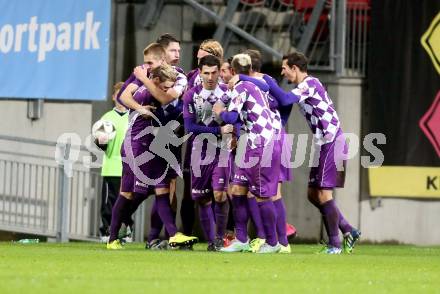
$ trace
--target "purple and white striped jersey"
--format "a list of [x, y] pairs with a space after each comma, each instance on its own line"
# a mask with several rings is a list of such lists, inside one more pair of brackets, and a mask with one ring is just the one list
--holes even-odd
[[194, 87], [190, 90], [184, 95], [184, 118], [190, 118], [195, 117], [196, 122], [201, 125], [208, 126], [220, 126], [222, 121], [218, 118], [212, 110], [215, 103], [221, 101], [225, 105], [229, 104], [228, 88], [224, 85], [218, 85], [214, 90], [210, 90], [204, 89], [201, 84]]
[[340, 127], [340, 122], [332, 101], [324, 87], [318, 79], [314, 77], [308, 76], [291, 92], [300, 98], [298, 104], [301, 112], [305, 117], [313, 133], [316, 144], [320, 145], [333, 142]]
[[239, 113], [244, 129], [248, 136], [248, 144], [252, 149], [262, 145], [262, 144], [266, 145], [280, 133], [281, 129], [281, 120], [278, 113], [274, 113], [270, 108], [269, 103], [267, 99], [267, 95], [260, 90], [257, 86], [250, 82], [240, 81], [235, 85], [230, 94], [231, 100], [227, 111], [235, 111]]

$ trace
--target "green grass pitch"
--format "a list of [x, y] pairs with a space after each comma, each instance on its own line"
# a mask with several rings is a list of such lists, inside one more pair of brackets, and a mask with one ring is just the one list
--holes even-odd
[[294, 245], [292, 254], [282, 254], [260, 255], [248, 253], [231, 254], [206, 252], [206, 244], [198, 244], [193, 252], [183, 251], [166, 251], [161, 252], [145, 250], [143, 244], [128, 244], [123, 251], [107, 251], [104, 244], [82, 243], [56, 244], [45, 243], [29, 244], [0, 243], [0, 293], [170, 293], [301, 293], [305, 292], [314, 293], [440, 293], [440, 247], [389, 246], [379, 245], [359, 245], [353, 255], [325, 256], [314, 254], [320, 246], [306, 245]]

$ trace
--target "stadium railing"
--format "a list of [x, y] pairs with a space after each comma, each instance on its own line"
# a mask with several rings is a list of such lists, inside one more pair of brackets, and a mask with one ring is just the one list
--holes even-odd
[[[83, 154], [88, 155], [88, 150], [83, 146], [73, 146], [69, 144], [58, 144], [54, 142], [9, 136], [0, 135], [0, 141], [8, 144], [1, 144], [0, 157], [0, 230], [44, 236], [54, 239], [59, 242], [65, 242], [71, 240], [78, 240], [99, 241], [100, 213], [102, 181], [99, 169], [86, 168], [81, 162], [73, 162], [69, 161], [70, 148], [79, 148]], [[136, 240], [142, 241], [144, 237], [143, 230], [144, 212], [140, 211], [136, 216]], [[65, 160], [55, 159], [55, 152], [62, 155]], [[37, 152], [25, 152], [32, 149]], [[20, 146], [11, 148], [6, 146]]]
[[215, 21], [218, 26], [213, 38], [220, 40], [227, 53], [228, 46], [245, 46], [243, 39], [271, 56], [276, 60], [280, 59], [283, 54], [296, 50], [304, 52], [310, 58], [310, 70], [332, 71], [341, 76], [365, 77], [366, 71], [366, 56], [370, 15], [370, 0], [341, 0], [337, 1], [325, 0], [231, 0], [227, 1], [215, 0], [183, 0], [201, 14], [201, 18], [197, 18], [200, 23], [206, 21], [206, 17]]

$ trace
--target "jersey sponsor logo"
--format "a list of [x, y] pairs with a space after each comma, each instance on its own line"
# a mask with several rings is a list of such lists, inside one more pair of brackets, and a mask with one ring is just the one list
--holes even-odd
[[244, 176], [243, 175], [239, 175], [235, 174], [234, 177], [234, 179], [243, 181], [247, 181], [247, 178]]
[[142, 182], [140, 182], [136, 180], [135, 182], [135, 186], [148, 187], [148, 185]]
[[210, 193], [211, 191], [211, 189], [192, 189], [192, 193], [197, 194], [203, 194]]

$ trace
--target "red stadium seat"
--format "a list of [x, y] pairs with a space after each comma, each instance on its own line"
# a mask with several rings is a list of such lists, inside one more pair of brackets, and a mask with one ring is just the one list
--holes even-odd
[[294, 5], [296, 10], [299, 11], [313, 10], [313, 9], [317, 2], [317, 0], [292, 0], [290, 1], [284, 0], [284, 2], [293, 2]]
[[356, 27], [365, 23], [366, 23], [367, 28], [369, 28], [371, 19], [370, 15], [371, 1], [372, 0], [347, 0], [347, 10], [350, 16], [349, 23], [353, 26], [355, 22]]
[[360, 9], [364, 8], [365, 9], [369, 9], [371, 6], [371, 0], [347, 0], [347, 9]]

